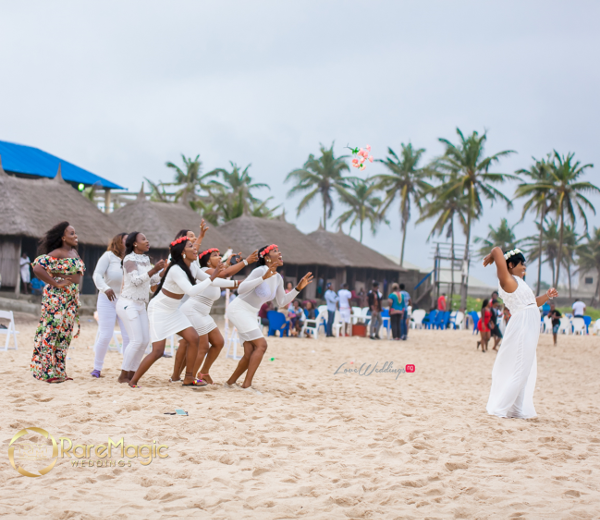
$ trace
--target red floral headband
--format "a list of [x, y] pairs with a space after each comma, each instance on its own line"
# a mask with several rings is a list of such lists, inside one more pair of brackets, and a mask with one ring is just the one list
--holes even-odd
[[260, 256], [261, 258], [268, 254], [270, 252], [279, 247], [275, 244], [271, 244], [263, 250], [260, 254]]
[[217, 248], [212, 248], [207, 250], [206, 250], [199, 254], [199, 258], [201, 258], [208, 254], [210, 254], [213, 252], [219, 252], [219, 249]]
[[170, 243], [171, 247], [173, 247], [178, 244], [189, 240], [187, 236], [183, 236], [179, 238], [178, 238]]

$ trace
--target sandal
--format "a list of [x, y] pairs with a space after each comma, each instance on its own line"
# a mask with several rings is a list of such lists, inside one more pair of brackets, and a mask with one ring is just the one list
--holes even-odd
[[135, 385], [133, 385], [129, 383], [128, 385], [130, 388], [137, 389], [142, 388], [138, 385], [133, 384]]
[[193, 383], [186, 384], [182, 384], [183, 387], [201, 387], [209, 385], [204, 381], [201, 379], [195, 379]]
[[46, 383], [55, 384], [64, 382], [66, 380], [56, 377], [52, 378], [45, 380]]
[[173, 380], [170, 376], [169, 381], [169, 383], [178, 383], [182, 381], [181, 379], [177, 380]]

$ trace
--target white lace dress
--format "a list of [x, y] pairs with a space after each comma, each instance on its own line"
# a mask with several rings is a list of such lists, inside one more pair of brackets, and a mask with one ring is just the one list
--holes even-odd
[[540, 312], [537, 306], [534, 294], [530, 287], [519, 277], [514, 277], [518, 285], [517, 289], [512, 293], [507, 293], [499, 286], [499, 294], [511, 313], [511, 317], [506, 328], [505, 334], [495, 361], [492, 373], [492, 384], [487, 407], [488, 413], [502, 417], [521, 418], [525, 419], [535, 417], [536, 413], [533, 401], [533, 395], [536, 382], [537, 370], [536, 350], [540, 332]]

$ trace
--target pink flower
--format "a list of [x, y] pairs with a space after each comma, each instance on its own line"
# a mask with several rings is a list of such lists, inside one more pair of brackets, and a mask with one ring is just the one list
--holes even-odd
[[366, 160], [367, 159], [363, 156], [362, 158], [361, 156], [360, 162], [361, 166]]
[[357, 160], [359, 159], [356, 158], [352, 159], [352, 163], [353, 165], [357, 165], [359, 161]]
[[369, 153], [371, 151], [371, 147], [370, 145], [366, 145], [366, 149]]
[[359, 167], [360, 170], [365, 170], [366, 168], [367, 167], [363, 164], [362, 163]]
[[373, 155], [369, 156], [368, 161], [372, 163], [373, 161], [373, 156], [371, 156]]

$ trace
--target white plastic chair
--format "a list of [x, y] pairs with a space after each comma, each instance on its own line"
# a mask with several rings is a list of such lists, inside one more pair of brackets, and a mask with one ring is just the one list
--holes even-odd
[[352, 307], [351, 323], [354, 324], [360, 323], [360, 322], [364, 321], [364, 316], [361, 308], [359, 307]]
[[552, 319], [547, 316], [545, 316], [542, 323], [542, 332], [546, 334], [551, 334], [553, 329]]
[[584, 319], [582, 318], [576, 317], [578, 318], [573, 318], [572, 322], [573, 328], [573, 334], [578, 335], [585, 335], [586, 333], [586, 328]]
[[16, 335], [20, 333], [15, 328], [14, 316], [13, 311], [0, 311], [0, 319], [4, 319], [9, 320], [8, 328], [4, 329], [0, 329], [0, 334], [6, 334], [6, 341], [3, 349], [0, 349], [8, 352], [9, 348], [10, 339], [12, 336], [14, 345], [14, 350], [18, 350], [18, 345]]
[[334, 336], [339, 337], [342, 329], [343, 329], [344, 323], [341, 318], [340, 314], [338, 310], [336, 310], [333, 324], [332, 328], [332, 332]]
[[560, 318], [560, 324], [558, 334], [562, 333], [568, 335], [572, 334], [572, 326], [571, 322], [569, 318], [565, 316], [564, 316]]
[[459, 311], [456, 311], [452, 314], [455, 314], [454, 321], [454, 328], [457, 329], [462, 329], [463, 327], [464, 317], [465, 317], [463, 312]]
[[326, 326], [326, 308], [324, 313], [319, 312], [319, 313], [315, 319], [305, 319], [302, 324], [301, 334], [304, 338], [306, 332], [311, 332], [311, 334], [314, 339], [318, 339], [318, 330], [321, 325]]
[[410, 324], [411, 328], [415, 329], [417, 328], [421, 329], [423, 325], [422, 324], [424, 318], [426, 314], [425, 310], [421, 309], [417, 309], [413, 311]]

